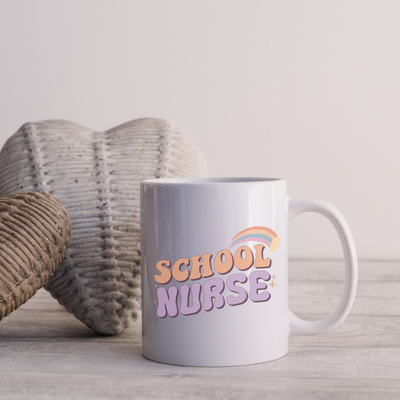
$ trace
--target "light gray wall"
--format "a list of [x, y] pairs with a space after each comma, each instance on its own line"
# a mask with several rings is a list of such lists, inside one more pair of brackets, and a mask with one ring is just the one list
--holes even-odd
[[[207, 158], [212, 176], [274, 176], [287, 178], [291, 197], [316, 197], [331, 202], [341, 210], [351, 226], [361, 258], [400, 259], [399, 233], [400, 107], [400, 1], [363, 1], [169, 0], [159, 1], [41, 0], [0, 0], [0, 145], [25, 122], [56, 118], [68, 119], [98, 130], [103, 130], [132, 119], [149, 116], [170, 119], [192, 136]], [[292, 222], [290, 230], [290, 257], [341, 257], [340, 245], [329, 223], [317, 215], [303, 215]]]

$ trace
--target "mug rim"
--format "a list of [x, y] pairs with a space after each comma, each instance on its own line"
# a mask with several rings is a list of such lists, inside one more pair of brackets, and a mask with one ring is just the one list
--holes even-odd
[[231, 183], [240, 184], [253, 184], [268, 183], [280, 181], [285, 181], [281, 178], [259, 177], [194, 177], [196, 178], [190, 177], [192, 178], [160, 178], [148, 179], [141, 181], [141, 184], [146, 184], [159, 185], [157, 184], [175, 185], [190, 184], [188, 185], [197, 184], [233, 184]]

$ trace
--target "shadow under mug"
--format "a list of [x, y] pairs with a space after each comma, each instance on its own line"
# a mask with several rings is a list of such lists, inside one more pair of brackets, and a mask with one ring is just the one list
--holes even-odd
[[[348, 225], [338, 210], [326, 202], [306, 199], [292, 199], [287, 196], [286, 180], [263, 178], [179, 178], [148, 180], [141, 182], [142, 297], [143, 355], [150, 360], [170, 364], [189, 366], [226, 366], [243, 365], [270, 361], [285, 356], [288, 351], [288, 339], [291, 334], [315, 334], [325, 332], [338, 326], [347, 316], [354, 301], [357, 284], [357, 259], [355, 245]], [[332, 222], [340, 238], [345, 258], [345, 283], [341, 300], [334, 313], [319, 321], [305, 321], [292, 314], [288, 307], [288, 251], [287, 238], [288, 222], [297, 215], [309, 211], [322, 214]]]

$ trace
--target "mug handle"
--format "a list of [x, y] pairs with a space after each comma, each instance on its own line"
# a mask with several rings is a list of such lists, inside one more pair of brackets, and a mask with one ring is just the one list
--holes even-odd
[[294, 199], [288, 198], [288, 207], [289, 221], [299, 214], [307, 212], [315, 212], [323, 215], [331, 221], [335, 228], [339, 236], [343, 249], [345, 261], [345, 282], [341, 300], [338, 306], [331, 315], [323, 319], [315, 321], [307, 321], [298, 317], [289, 310], [289, 330], [290, 334], [298, 334], [303, 335], [323, 333], [335, 328], [343, 322], [349, 313], [353, 304], [356, 295], [358, 271], [358, 264], [356, 250], [353, 237], [346, 221], [341, 213], [332, 205], [324, 201], [308, 199]]

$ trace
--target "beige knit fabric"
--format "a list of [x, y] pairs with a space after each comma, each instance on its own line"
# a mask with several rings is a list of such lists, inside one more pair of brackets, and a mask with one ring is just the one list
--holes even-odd
[[63, 260], [70, 241], [71, 225], [67, 212], [61, 203], [54, 197], [47, 193], [34, 192], [28, 193], [13, 194], [0, 198], [0, 320], [9, 314], [31, 298], [40, 288], [44, 286]]
[[140, 235], [139, 184], [141, 180], [149, 178], [207, 176], [207, 170], [204, 158], [196, 145], [189, 136], [168, 121], [148, 118], [132, 121], [104, 132], [96, 132], [74, 123], [60, 120], [52, 120], [26, 124], [7, 141], [0, 153], [0, 196], [17, 191], [46, 191], [58, 198], [66, 207], [72, 222], [72, 232], [71, 243], [65, 259], [46, 287], [57, 300], [79, 319], [97, 332], [111, 335], [119, 333], [135, 319], [140, 308]]

